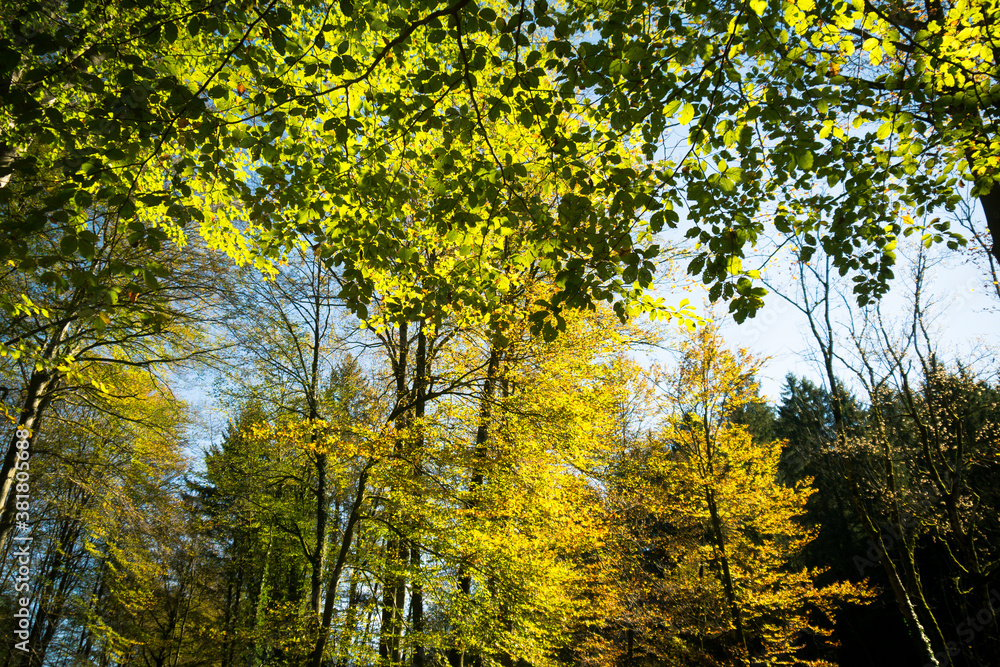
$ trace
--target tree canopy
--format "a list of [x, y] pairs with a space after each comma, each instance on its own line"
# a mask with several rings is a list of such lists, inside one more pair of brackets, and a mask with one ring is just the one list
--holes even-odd
[[[928, 241], [961, 242], [934, 213], [955, 204], [960, 181], [969, 181], [997, 232], [993, 190], [997, 159], [993, 2], [903, 6], [840, 2], [657, 2], [628, 4], [423, 2], [400, 4], [341, 1], [60, 3], [10, 2], [0, 38], [0, 101], [5, 119], [0, 134], [0, 198], [18, 211], [3, 221], [3, 254], [18, 266], [49, 265], [63, 254], [89, 258], [97, 241], [83, 220], [93, 215], [119, 217], [129, 225], [130, 242], [155, 246], [193, 226], [236, 259], [266, 266], [302, 238], [342, 275], [341, 295], [362, 318], [380, 293], [395, 292], [387, 304], [401, 316], [456, 304], [484, 312], [487, 301], [518, 285], [514, 273], [538, 262], [560, 287], [539, 306], [536, 330], [556, 331], [560, 309], [613, 301], [622, 316], [644, 309], [666, 315], [679, 311], [644, 295], [665, 252], [656, 234], [679, 225], [697, 243], [687, 266], [741, 319], [756, 312], [766, 291], [744, 259], [766, 229], [799, 233], [803, 259], [822, 247], [843, 274], [851, 273], [861, 302], [882, 295], [892, 274], [896, 237], [918, 231]], [[452, 259], [421, 267], [411, 245], [420, 233], [406, 221], [416, 217], [456, 252]], [[419, 295], [408, 286], [418, 273], [448, 285]], [[26, 236], [38, 232], [60, 239], [58, 249], [36, 250]], [[115, 271], [124, 277], [150, 269], [124, 261]], [[496, 260], [479, 262], [486, 247]], [[6, 308], [31, 308], [18, 300]]]

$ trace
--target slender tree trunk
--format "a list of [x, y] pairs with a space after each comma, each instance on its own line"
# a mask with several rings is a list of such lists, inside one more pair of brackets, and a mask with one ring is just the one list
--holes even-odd
[[358, 483], [358, 489], [349, 514], [335, 565], [328, 585], [320, 627], [319, 635], [309, 661], [311, 667], [318, 667], [322, 665], [323, 657], [330, 632], [337, 591], [349, 551], [353, 542], [353, 538], [357, 523], [361, 516], [361, 508], [363, 504], [371, 463], [361, 473]]
[[[328, 456], [325, 452], [317, 452], [315, 461], [317, 477], [316, 498], [316, 523], [315, 547], [310, 559], [312, 567], [310, 581], [310, 607], [315, 621], [319, 624], [321, 611], [322, 583], [326, 562], [328, 546], [327, 536], [329, 513], [328, 485], [327, 480]], [[307, 398], [309, 410], [310, 442], [314, 444], [318, 437], [314, 426], [319, 419], [319, 380], [320, 350], [323, 334], [321, 327], [323, 306], [321, 296], [322, 278], [318, 274], [313, 296], [313, 309], [312, 354], [310, 362], [309, 375], [310, 386]]]
[[[410, 548], [410, 567], [415, 576], [411, 589], [410, 611], [411, 621], [411, 630], [415, 638], [411, 659], [412, 667], [425, 667], [425, 648], [423, 642], [424, 621], [423, 612], [423, 587], [419, 577], [421, 565], [421, 551], [418, 543], [412, 542]], [[422, 422], [426, 413], [426, 399], [429, 370], [426, 330], [426, 320], [422, 320], [418, 334], [414, 374], [414, 384], [416, 395], [414, 412], [421, 434], [416, 444], [418, 451], [415, 461], [421, 459], [424, 442], [422, 434], [424, 427]], [[417, 467], [414, 471], [415, 476], [421, 475], [421, 470]]]
[[266, 541], [266, 546], [261, 562], [260, 574], [252, 579], [251, 600], [249, 614], [252, 620], [252, 630], [250, 634], [251, 640], [247, 649], [248, 659], [252, 658], [252, 664], [258, 664], [266, 661], [266, 645], [262, 646], [257, 640], [258, 630], [262, 624], [266, 605], [261, 602], [269, 597], [269, 590], [270, 562], [273, 543], [273, 537], [269, 531]]
[[[182, 574], [182, 580], [180, 589], [178, 592], [178, 605], [183, 604], [184, 606], [180, 621], [179, 627], [173, 634], [175, 646], [173, 653], [172, 667], [176, 667], [179, 659], [187, 625], [187, 621], [190, 615], [195, 589], [193, 578], [196, 564], [195, 558], [192, 555], [188, 562], [186, 575]], [[187, 598], [185, 603], [185, 589], [187, 589]]]
[[39, 603], [32, 624], [28, 641], [30, 652], [22, 655], [20, 662], [21, 667], [41, 667], [56, 629], [62, 616], [62, 611], [75, 578], [73, 561], [78, 555], [77, 545], [81, 533], [82, 525], [79, 519], [79, 515], [87, 500], [81, 500], [75, 516], [65, 518], [60, 524], [58, 540], [54, 549], [54, 555], [46, 572], [39, 572], [39, 578], [46, 582], [37, 594]]
[[[385, 579], [382, 604], [382, 620], [379, 644], [379, 654], [383, 661], [396, 666], [401, 662], [401, 642], [403, 626], [403, 610], [405, 605], [406, 577], [399, 570], [407, 565], [409, 558], [408, 548], [404, 538], [396, 533], [387, 539], [385, 561]], [[408, 370], [408, 323], [402, 322], [399, 326], [399, 336], [398, 359], [395, 364], [396, 384], [396, 401], [397, 409], [410, 401], [410, 395], [407, 384]], [[397, 433], [404, 431], [410, 419], [409, 411], [400, 411], [396, 420]], [[387, 521], [390, 526], [398, 528], [398, 515], [393, 506], [387, 509]], [[401, 436], [395, 443], [395, 448], [398, 453], [405, 444]]]
[[316, 534], [314, 550], [310, 560], [312, 567], [310, 574], [310, 607], [315, 620], [319, 621], [321, 614], [322, 584], [326, 561], [328, 546], [327, 532], [328, 520], [328, 490], [327, 477], [328, 457], [327, 453], [316, 453], [317, 486], [316, 491]]
[[709, 509], [713, 537], [722, 569], [724, 590], [728, 606], [735, 625], [738, 643], [744, 650], [748, 652], [748, 645], [745, 634], [740, 606], [730, 568], [726, 547], [726, 542], [722, 524], [713, 489], [708, 489], [706, 495], [707, 504]]
[[[93, 602], [90, 611], [94, 614], [99, 605], [103, 605], [106, 587], [107, 558], [102, 558], [98, 567], [97, 580], [93, 596]], [[90, 656], [93, 650], [93, 633], [90, 628], [85, 625], [81, 629], [81, 642], [77, 657], [84, 664], [91, 664]]]
[[348, 602], [347, 613], [342, 628], [340, 641], [339, 656], [337, 667], [348, 667], [350, 650], [350, 647], [355, 635], [355, 629], [358, 619], [357, 573], [356, 572], [351, 575], [348, 593]]
[[[509, 606], [505, 601], [501, 600], [499, 606], [500, 620], [505, 630], [509, 633], [513, 632], [514, 627]], [[509, 380], [509, 366], [505, 363], [501, 379], [499, 383], [500, 389], [500, 396], [505, 402], [510, 396], [511, 388]], [[515, 661], [512, 656], [507, 650], [500, 652], [498, 657], [501, 667], [513, 667]], [[491, 580], [491, 591], [493, 595], [501, 595], [496, 589], [495, 580]]]
[[386, 584], [383, 591], [382, 616], [382, 623], [379, 646], [380, 656], [393, 665], [398, 665], [402, 660], [401, 644], [403, 625], [403, 612], [405, 605], [406, 581], [405, 576], [398, 572], [391, 572], [390, 568], [399, 568], [406, 564], [409, 559], [409, 552], [406, 542], [398, 536], [394, 536], [387, 544], [386, 561]]
[[221, 667], [230, 667], [232, 662], [233, 646], [233, 612], [234, 582], [230, 579], [227, 583], [224, 605], [223, 622], [224, 635], [223, 652]]
[[237, 642], [236, 638], [239, 620], [245, 573], [247, 567], [245, 550], [241, 545], [237, 552], [237, 566], [234, 580], [231, 580], [227, 586], [224, 618], [225, 638], [222, 667], [231, 667], [235, 660]]
[[[17, 510], [13, 491], [16, 473], [18, 469], [18, 451], [28, 451], [29, 460], [23, 461], [30, 466], [30, 451], [36, 439], [42, 416], [50, 400], [49, 390], [58, 382], [58, 376], [47, 371], [34, 371], [31, 376], [28, 384], [27, 393], [21, 412], [18, 424], [10, 437], [0, 473], [0, 553], [4, 550], [12, 536]], [[28, 450], [18, 450], [16, 445], [18, 441], [17, 432], [18, 428], [30, 431]]]
[[[481, 394], [480, 413], [474, 451], [474, 471], [470, 482], [468, 507], [472, 508], [476, 506], [475, 494], [484, 485], [485, 477], [483, 471], [487, 456], [486, 447], [489, 435], [489, 424], [492, 413], [492, 406], [500, 363], [500, 353], [495, 344], [491, 341], [486, 375]], [[472, 579], [463, 563], [459, 568], [458, 579], [458, 588], [465, 597], [471, 596]], [[448, 651], [448, 658], [452, 667], [465, 667], [467, 659], [464, 649], [460, 652], [456, 646]]]
[[[414, 581], [412, 586], [410, 606], [411, 622], [411, 628], [415, 638], [415, 645], [413, 646], [411, 663], [412, 667], [425, 667], [425, 647], [423, 641], [424, 622], [423, 587], [418, 581]], [[421, 567], [421, 551], [418, 545], [412, 545], [411, 550], [411, 569], [415, 572], [419, 572]]]

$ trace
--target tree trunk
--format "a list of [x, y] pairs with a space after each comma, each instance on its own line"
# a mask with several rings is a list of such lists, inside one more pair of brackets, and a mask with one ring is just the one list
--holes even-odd
[[[316, 621], [320, 620], [322, 591], [322, 581], [325, 568], [328, 546], [327, 532], [328, 516], [327, 498], [328, 494], [327, 481], [328, 454], [324, 453], [316, 453], [317, 484], [316, 493], [316, 534], [314, 551], [310, 558], [312, 568], [310, 574], [310, 608]], [[315, 433], [311, 439], [315, 442]]]
[[990, 232], [992, 243], [991, 254], [1000, 262], [1000, 185], [994, 184], [990, 191], [986, 194], [980, 195], [979, 199], [987, 222], [987, 226]]
[[[487, 371], [482, 390], [479, 421], [476, 437], [473, 463], [474, 469], [469, 488], [469, 501], [466, 506], [473, 509], [476, 505], [475, 494], [485, 481], [483, 470], [487, 455], [486, 446], [489, 435], [489, 424], [492, 412], [492, 405], [500, 362], [500, 353], [491, 339]], [[471, 596], [472, 579], [464, 565], [459, 565], [458, 588], [465, 597]], [[452, 667], [464, 667], [467, 663], [465, 652], [453, 646], [448, 653], [448, 660]]]
[[[412, 667], [425, 667], [425, 651], [422, 634], [424, 629], [423, 606], [423, 587], [418, 577], [421, 565], [421, 551], [418, 543], [413, 542], [410, 549], [410, 565], [411, 571], [418, 574], [411, 587], [410, 613], [411, 617], [411, 631], [415, 638], [415, 643], [412, 649], [411, 663]], [[414, 460], [420, 460], [424, 442], [422, 434], [424, 427], [422, 421], [425, 416], [427, 387], [429, 370], [426, 331], [426, 320], [422, 320], [418, 334], [415, 367], [414, 387], [416, 392], [414, 414], [422, 433], [416, 444], [418, 453]], [[419, 468], [415, 468], [414, 475], [418, 477], [421, 473]]]
[[[12, 494], [17, 468], [18, 451], [16, 444], [18, 440], [17, 429], [24, 429], [32, 432], [27, 441], [32, 444], [36, 437], [41, 418], [50, 400], [50, 390], [58, 380], [58, 375], [45, 371], [34, 371], [31, 376], [28, 384], [27, 393], [15, 431], [11, 435], [0, 473], [0, 553], [4, 550], [11, 537], [15, 525], [16, 505]], [[30, 460], [24, 460], [24, 464], [29, 464]]]
[[359, 478], [357, 492], [349, 514], [335, 565], [327, 589], [317, 642], [310, 657], [309, 664], [313, 667], [321, 667], [326, 645], [328, 640], [339, 583], [348, 554], [353, 542], [353, 537], [356, 525], [361, 515], [361, 507], [364, 501], [365, 492], [370, 468], [370, 464], [362, 472]]
[[[408, 563], [409, 554], [406, 542], [400, 535], [394, 534], [386, 542], [385, 575], [382, 608], [382, 620], [379, 644], [379, 654], [383, 661], [396, 666], [401, 662], [401, 642], [403, 626], [403, 609], [405, 605], [406, 577], [400, 572], [393, 572], [393, 568], [402, 568]], [[398, 359], [395, 365], [396, 385], [396, 409], [407, 404], [410, 399], [407, 383], [408, 357], [408, 323], [402, 322], [399, 326], [399, 338]], [[396, 423], [397, 432], [403, 431], [408, 424], [410, 417], [407, 410], [398, 412]], [[395, 508], [390, 506], [387, 510], [387, 522], [390, 527], [397, 525], [398, 517]], [[401, 437], [396, 439], [395, 450], [400, 453], [405, 443]]]
[[[411, 667], [425, 667], [425, 650], [422, 634], [424, 630], [423, 586], [415, 581], [412, 586], [410, 603], [411, 625], [411, 630], [416, 640], [412, 650]], [[411, 558], [410, 562], [411, 568], [414, 572], [419, 572], [421, 565], [421, 552], [419, 546], [412, 545], [410, 554]]]
[[736, 629], [738, 644], [747, 652], [748, 646], [743, 625], [741, 612], [729, 564], [724, 533], [713, 489], [707, 489], [706, 498], [709, 510], [713, 537], [718, 551], [722, 569], [724, 590], [730, 611]]
[[[61, 375], [55, 371], [44, 369], [32, 371], [17, 427], [32, 431], [29, 442], [36, 438], [42, 415], [51, 399], [51, 391], [61, 379]], [[11, 491], [15, 480], [17, 452], [16, 443], [18, 439], [16, 429], [10, 438], [0, 473], [0, 553], [5, 549], [15, 526], [15, 505], [11, 500]], [[43, 364], [55, 359], [65, 333], [69, 326], [69, 321], [64, 321], [54, 332], [46, 344], [41, 357]]]
[[349, 659], [349, 649], [354, 637], [357, 620], [357, 606], [358, 602], [357, 589], [357, 573], [351, 575], [348, 593], [348, 603], [347, 614], [342, 629], [340, 643], [340, 655], [337, 663], [337, 667], [348, 667]]
[[49, 646], [62, 617], [62, 612], [75, 578], [74, 560], [79, 554], [77, 548], [82, 529], [82, 522], [78, 518], [88, 500], [81, 500], [75, 516], [67, 517], [60, 522], [57, 541], [53, 548], [54, 554], [46, 572], [39, 572], [38, 579], [46, 583], [36, 590], [38, 604], [32, 624], [28, 641], [30, 652], [21, 656], [20, 667], [42, 667]]
[[[327, 536], [328, 518], [328, 497], [327, 478], [328, 456], [325, 452], [318, 452], [316, 456], [317, 485], [316, 490], [316, 530], [314, 551], [310, 558], [312, 568], [310, 580], [310, 608], [316, 621], [320, 622], [320, 608], [322, 593], [322, 580], [326, 563], [328, 544]], [[313, 297], [312, 350], [309, 372], [309, 387], [307, 399], [309, 408], [310, 442], [315, 445], [318, 436], [314, 427], [319, 418], [319, 381], [320, 349], [323, 333], [321, 329], [322, 313], [321, 282], [318, 277]]]

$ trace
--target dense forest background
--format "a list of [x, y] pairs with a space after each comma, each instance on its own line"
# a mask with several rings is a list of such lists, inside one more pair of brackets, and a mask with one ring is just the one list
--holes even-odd
[[[0, 399], [5, 435], [0, 482], [0, 663], [10, 667], [175, 667], [257, 665], [460, 667], [827, 665], [1000, 665], [1000, 378], [989, 354], [954, 355], [935, 331], [933, 261], [973, 261], [987, 291], [999, 296], [1000, 214], [996, 3], [740, 2], [561, 3], [415, 2], [0, 1]], [[781, 302], [803, 322], [816, 374], [787, 377], [779, 396], [764, 397], [757, 384], [768, 360], [725, 341], [717, 315], [743, 322]], [[703, 284], [674, 304], [665, 284]], [[214, 415], [201, 414], [181, 397], [211, 397]]]

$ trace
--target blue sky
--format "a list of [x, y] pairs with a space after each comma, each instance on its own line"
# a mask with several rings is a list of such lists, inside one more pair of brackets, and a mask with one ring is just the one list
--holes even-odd
[[[988, 291], [986, 269], [970, 260], [967, 254], [941, 248], [931, 252], [937, 262], [931, 267], [923, 298], [930, 304], [932, 337], [936, 332], [940, 353], [944, 361], [961, 360], [975, 361], [977, 370], [995, 375], [998, 367], [996, 361], [1000, 338], [1000, 300]], [[772, 294], [766, 298], [765, 306], [757, 316], [738, 325], [729, 318], [722, 320], [722, 329], [730, 344], [746, 347], [756, 354], [771, 358], [761, 379], [762, 392], [772, 401], [778, 401], [786, 373], [803, 375], [817, 382], [822, 379], [822, 371], [812, 351], [815, 347], [804, 316], [782, 298]], [[901, 252], [897, 278], [890, 293], [882, 300], [881, 311], [885, 317], [903, 323], [910, 311], [912, 284], [909, 278], [910, 266], [905, 253]], [[848, 314], [846, 307], [842, 306], [833, 313], [835, 321], [845, 325]], [[788, 275], [773, 278], [779, 283], [789, 287]], [[851, 345], [849, 338], [842, 336], [837, 341], [846, 348]], [[851, 283], [845, 278], [845, 289], [849, 292]]]

